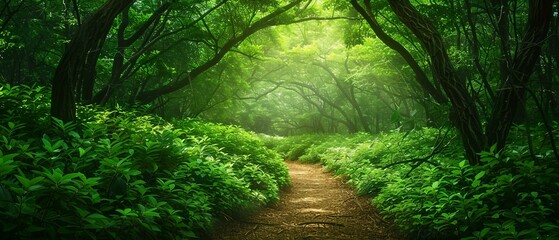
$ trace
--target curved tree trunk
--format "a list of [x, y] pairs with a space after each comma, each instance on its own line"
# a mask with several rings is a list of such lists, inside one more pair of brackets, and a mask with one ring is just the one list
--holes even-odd
[[474, 101], [468, 92], [464, 81], [457, 76], [450, 61], [440, 34], [436, 30], [433, 25], [414, 8], [408, 0], [388, 0], [389, 4], [400, 19], [414, 34], [420, 41], [430, 56], [436, 80], [440, 83], [450, 99], [452, 106], [450, 119], [459, 131], [461, 136], [468, 160], [472, 164], [477, 164], [479, 160], [478, 153], [493, 145], [497, 146], [497, 151], [501, 150], [505, 145], [510, 128], [517, 114], [520, 106], [524, 104], [528, 81], [540, 54], [542, 44], [547, 36], [552, 14], [552, 0], [529, 0], [528, 24], [520, 47], [511, 65], [506, 72], [506, 77], [498, 92], [492, 114], [484, 134]]
[[[137, 63], [137, 60], [141, 54], [137, 53], [144, 51], [152, 44], [159, 40], [159, 34], [153, 34], [157, 25], [164, 25], [161, 20], [161, 18], [168, 10], [172, 3], [170, 2], [166, 2], [159, 7], [129, 38], [126, 38], [125, 33], [129, 25], [129, 8], [124, 10], [121, 15], [122, 20], [117, 31], [117, 42], [118, 46], [113, 58], [113, 65], [111, 71], [111, 76], [107, 84], [98, 92], [94, 95], [91, 93], [92, 98], [83, 100], [102, 105], [106, 104], [116, 89], [116, 85], [122, 84], [123, 80], [123, 75]], [[148, 38], [144, 40], [139, 50], [131, 56], [126, 64], [125, 63], [126, 50], [128, 49], [143, 36], [147, 34], [149, 36], [153, 36], [154, 39]], [[162, 26], [160, 30], [164, 29]]]
[[64, 121], [71, 121], [75, 120], [75, 107], [76, 103], [75, 87], [77, 82], [93, 81], [91, 69], [95, 67], [100, 50], [116, 16], [134, 2], [134, 0], [109, 0], [87, 19], [78, 29], [76, 33], [72, 38], [63, 55], [56, 69], [52, 85], [51, 108], [51, 115]]
[[425, 73], [411, 54], [405, 47], [388, 35], [382, 28], [376, 19], [372, 11], [370, 4], [370, 0], [365, 0], [365, 5], [366, 9], [359, 5], [356, 0], [351, 0], [351, 4], [357, 11], [367, 22], [376, 35], [382, 42], [402, 56], [411, 68], [416, 76], [416, 80], [425, 91], [430, 94], [437, 103], [442, 104], [449, 102], [442, 92], [434, 86], [428, 79]]
[[441, 36], [430, 21], [420, 14], [411, 4], [408, 0], [388, 0], [390, 6], [403, 23], [410, 29], [419, 40], [424, 48], [428, 53], [431, 59], [435, 79], [440, 83], [449, 98], [452, 105], [450, 116], [450, 120], [456, 127], [460, 133], [467, 158], [471, 164], [477, 164], [480, 158], [477, 154], [486, 148], [486, 141], [483, 132], [481, 122], [474, 101], [467, 91], [466, 85], [464, 80], [458, 77], [451, 63]]
[[552, 15], [552, 0], [530, 0], [529, 3], [528, 23], [519, 49], [516, 54], [505, 80], [500, 86], [495, 105], [490, 119], [487, 125], [486, 131], [489, 145], [496, 144], [498, 150], [503, 148], [513, 122], [518, 113], [524, 106], [526, 99], [526, 89], [528, 85], [529, 79], [540, 56], [542, 45], [546, 38], [550, 26]]

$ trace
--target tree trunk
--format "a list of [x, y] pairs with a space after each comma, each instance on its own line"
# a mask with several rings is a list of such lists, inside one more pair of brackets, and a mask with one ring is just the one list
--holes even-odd
[[530, 0], [529, 3], [528, 22], [521, 45], [513, 61], [505, 81], [500, 86], [495, 105], [490, 119], [487, 125], [486, 133], [488, 137], [488, 141], [489, 145], [497, 144], [497, 150], [501, 149], [505, 146], [505, 142], [512, 124], [519, 111], [519, 107], [523, 106], [526, 100], [526, 89], [535, 65], [540, 55], [542, 43], [545, 41], [550, 24], [552, 15], [552, 1]]
[[134, 0], [109, 0], [94, 13], [80, 26], [67, 47], [56, 69], [52, 85], [51, 108], [51, 115], [64, 121], [71, 121], [75, 120], [75, 110], [76, 100], [75, 89], [76, 83], [81, 81], [83, 85], [87, 81], [94, 81], [91, 77], [91, 68], [95, 66], [100, 50], [116, 16], [134, 2]]
[[429, 55], [432, 63], [434, 77], [440, 83], [450, 100], [452, 106], [450, 114], [450, 120], [456, 127], [460, 133], [467, 158], [471, 164], [477, 164], [479, 161], [478, 153], [486, 148], [486, 143], [481, 123], [474, 101], [467, 91], [465, 81], [458, 77], [451, 63], [444, 44], [440, 34], [434, 27], [431, 22], [419, 13], [411, 4], [408, 0], [389, 0], [388, 2], [395, 13], [404, 24], [413, 32]]
[[[111, 72], [111, 76], [107, 84], [97, 93], [91, 99], [87, 99], [88, 101], [102, 105], [106, 104], [116, 89], [117, 85], [121, 85], [123, 81], [123, 74], [133, 68], [141, 54], [137, 54], [143, 51], [159, 40], [159, 33], [154, 36], [152, 35], [156, 28], [161, 22], [160, 20], [162, 15], [171, 7], [171, 1], [163, 4], [151, 15], [149, 19], [144, 22], [141, 27], [137, 29], [131, 37], [127, 38], [125, 36], [125, 32], [129, 25], [129, 8], [124, 10], [121, 15], [122, 20], [117, 31], [117, 42], [118, 46], [113, 58], [113, 64]], [[146, 34], [154, 38], [155, 39], [148, 38], [144, 39], [143, 43], [138, 51], [129, 58], [127, 63], [125, 63], [126, 50]], [[151, 27], [152, 30], [148, 32]]]
[[477, 33], [476, 20], [475, 22], [474, 17], [472, 11], [472, 7], [471, 0], [466, 0], [465, 2], [466, 14], [468, 23], [471, 33], [471, 44], [472, 52], [474, 59], [473, 58], [474, 65], [480, 74], [481, 80], [490, 99], [493, 103], [495, 96], [490, 84], [489, 83], [487, 78], [488, 74], [487, 73], [481, 64], [480, 57], [480, 45]]
[[501, 83], [505, 82], [509, 71], [509, 64], [511, 61], [510, 49], [509, 32], [509, 6], [508, 0], [497, 0], [492, 2], [492, 11], [495, 23], [496, 30], [500, 41], [501, 58], [499, 60], [500, 65], [500, 69]]
[[356, 0], [351, 0], [351, 3], [358, 12], [367, 22], [376, 35], [382, 42], [395, 51], [405, 60], [414, 72], [417, 81], [423, 89], [425, 91], [431, 95], [436, 102], [440, 104], [444, 104], [448, 102], [447, 98], [444, 95], [439, 89], [435, 88], [417, 62], [406, 48], [387, 34], [381, 27], [373, 13], [370, 4], [370, 0], [366, 0], [365, 3], [366, 9], [359, 5]]

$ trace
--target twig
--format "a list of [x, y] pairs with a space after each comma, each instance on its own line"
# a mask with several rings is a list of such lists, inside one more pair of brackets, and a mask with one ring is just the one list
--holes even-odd
[[269, 223], [257, 222], [245, 221], [239, 220], [239, 222], [247, 224], [263, 225], [268, 226], [278, 226], [282, 224], [273, 223]]
[[296, 224], [299, 225], [310, 225], [315, 224], [319, 225], [321, 224], [326, 225], [330, 225], [342, 227], [345, 227], [345, 225], [337, 223], [331, 222], [316, 221], [313, 221], [309, 222], [305, 222]]
[[260, 225], [255, 225], [254, 228], [253, 228], [247, 232], [246, 231], [245, 236], [248, 236], [249, 235], [256, 230], [259, 226]]
[[446, 132], [445, 130], [444, 136], [441, 137], [441, 131], [439, 131], [439, 136], [438, 136], [434, 146], [430, 154], [424, 157], [420, 158], [415, 158], [408, 160], [401, 161], [393, 163], [391, 163], [381, 168], [385, 169], [399, 164], [410, 163], [416, 163], [404, 177], [408, 177], [411, 173], [414, 170], [424, 163], [428, 163], [436, 167], [440, 167], [440, 164], [430, 161], [431, 158], [435, 155], [441, 152], [447, 147], [449, 146], [452, 141], [456, 136], [451, 137], [445, 144], [446, 135], [447, 136], [450, 130], [450, 128], [448, 128]]
[[355, 217], [352, 215], [338, 215], [331, 214], [327, 215], [324, 216], [334, 218], [351, 217]]
[[374, 222], [379, 221], [385, 224], [387, 224], [389, 223], [385, 221], [382, 217], [377, 216], [376, 215], [374, 219], [373, 217], [369, 215], [368, 217]]
[[357, 204], [361, 210], [362, 212], [364, 210], [362, 206], [359, 202], [357, 198], [355, 196], [354, 200], [356, 204], [357, 202]]

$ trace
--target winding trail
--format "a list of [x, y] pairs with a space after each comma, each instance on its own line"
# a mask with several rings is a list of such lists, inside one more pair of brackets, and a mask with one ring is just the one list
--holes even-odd
[[292, 180], [292, 186], [283, 193], [280, 201], [270, 205], [243, 220], [234, 220], [224, 221], [215, 228], [212, 239], [236, 240], [261, 239], [267, 240], [280, 239], [376, 239], [406, 239], [399, 235], [391, 224], [382, 219], [377, 210], [370, 203], [369, 198], [356, 196], [355, 192], [340, 179], [324, 171], [320, 165], [304, 164], [296, 162], [287, 162]]

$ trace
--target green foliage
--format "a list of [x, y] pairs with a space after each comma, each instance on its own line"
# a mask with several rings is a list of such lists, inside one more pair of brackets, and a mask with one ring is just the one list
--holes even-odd
[[306, 162], [317, 162], [313, 159], [307, 158], [302, 158], [302, 156], [307, 155], [307, 151], [316, 145], [320, 144], [322, 140], [328, 139], [331, 136], [325, 135], [299, 135], [291, 137], [281, 139], [271, 138], [269, 137], [263, 138], [266, 142], [268, 147], [274, 149], [279, 153], [287, 160], [300, 160]]
[[[233, 168], [239, 171], [244, 171], [248, 169], [253, 169], [255, 176], [260, 175], [260, 171], [266, 173], [271, 176], [269, 176], [277, 185], [282, 186], [289, 184], [288, 172], [287, 167], [282, 161], [276, 161], [281, 158], [276, 152], [268, 149], [255, 133], [248, 132], [238, 127], [210, 123], [206, 123], [194, 120], [181, 120], [174, 123], [176, 126], [189, 130], [185, 133], [196, 136], [205, 136], [199, 140], [207, 142], [207, 144], [219, 147], [222, 151], [234, 156], [236, 156], [230, 159]], [[274, 199], [280, 197], [275, 195]]]
[[[451, 137], [454, 133], [444, 134], [438, 129], [425, 128], [408, 132], [395, 132], [377, 135], [333, 136], [307, 145], [306, 153], [320, 152], [318, 157], [328, 170], [348, 177], [348, 181], [359, 193], [373, 195], [372, 203], [391, 219], [406, 233], [413, 237], [426, 239], [558, 239], [559, 222], [556, 217], [557, 211], [555, 201], [559, 196], [559, 177], [555, 161], [548, 149], [541, 149], [542, 154], [530, 156], [529, 147], [518, 144], [511, 144], [504, 152], [496, 153], [493, 147], [490, 152], [481, 153], [482, 165], [470, 166], [461, 154], [460, 144]], [[398, 163], [408, 160], [425, 158], [443, 139], [442, 144], [448, 143], [447, 147], [424, 162], [415, 168], [417, 161]], [[286, 138], [285, 142], [290, 142], [297, 138]], [[534, 135], [539, 135], [539, 131], [534, 130]]]
[[77, 239], [180, 239], [198, 238], [210, 226], [216, 217], [245, 212], [279, 198], [279, 188], [289, 183], [286, 166], [278, 155], [265, 147], [256, 136], [239, 128], [206, 123], [196, 120], [183, 121], [172, 124], [156, 117], [120, 109], [110, 110], [92, 107], [80, 107], [77, 122], [65, 123], [57, 119], [48, 119], [48, 98], [44, 89], [21, 86], [13, 87], [6, 85], [0, 88], [0, 105], [9, 111], [0, 114], [0, 219], [3, 235], [8, 238]]

